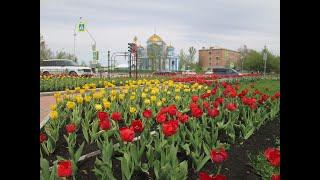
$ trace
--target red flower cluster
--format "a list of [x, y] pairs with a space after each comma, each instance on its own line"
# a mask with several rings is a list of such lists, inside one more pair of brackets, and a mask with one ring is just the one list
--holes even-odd
[[225, 180], [227, 179], [226, 176], [218, 174], [216, 175], [210, 175], [204, 172], [200, 172], [199, 175], [199, 180]]
[[238, 95], [239, 98], [242, 98], [247, 95], [248, 91], [248, 89], [245, 89], [241, 91]]
[[267, 148], [264, 153], [264, 155], [271, 165], [277, 167], [280, 165], [280, 150], [279, 150], [275, 148]]
[[76, 125], [73, 123], [71, 123], [67, 125], [66, 124], [65, 128], [68, 134], [74, 133], [76, 130]]
[[224, 96], [227, 97], [232, 97], [233, 98], [237, 96], [237, 92], [236, 91], [231, 85], [227, 85], [225, 88], [225, 90], [223, 92]]
[[262, 104], [270, 97], [266, 94], [262, 94], [260, 97], [259, 101], [257, 101], [261, 104]]
[[58, 162], [57, 167], [57, 175], [60, 177], [68, 177], [72, 175], [72, 162], [68, 160], [62, 160]]
[[257, 107], [256, 100], [257, 99], [253, 98], [243, 97], [242, 99], [241, 97], [241, 102], [242, 100], [243, 104], [248, 106], [252, 109], [255, 109]]
[[161, 124], [166, 121], [167, 116], [166, 118], [166, 114], [162, 113], [164, 114], [161, 113], [158, 113], [156, 117], [156, 121]]
[[132, 142], [135, 136], [135, 134], [134, 127], [129, 127], [131, 128], [125, 127], [123, 127], [119, 129], [121, 139], [123, 140], [121, 141]]
[[271, 99], [274, 101], [275, 100], [280, 98], [280, 92], [276, 92], [272, 97]]
[[133, 122], [132, 120], [131, 127], [132, 129], [133, 127], [134, 132], [139, 133], [141, 133], [142, 132], [144, 128], [142, 123], [141, 120], [134, 120]]
[[40, 133], [40, 143], [42, 143], [46, 141], [47, 139], [47, 138], [46, 134], [42, 133]]
[[122, 116], [120, 112], [113, 112], [111, 116], [111, 120], [112, 119], [115, 121], [121, 121], [122, 120]]
[[211, 160], [216, 163], [221, 163], [227, 159], [228, 157], [228, 155], [224, 148], [219, 148], [221, 149], [213, 149], [210, 154], [211, 156]]
[[106, 112], [98, 112], [99, 123], [100, 129], [105, 130], [106, 130], [110, 129], [111, 125], [110, 121], [109, 120], [108, 113]]
[[171, 121], [164, 122], [162, 125], [162, 130], [165, 136], [168, 136], [166, 137], [174, 135], [178, 130], [179, 125], [179, 121], [177, 120], [169, 120]]

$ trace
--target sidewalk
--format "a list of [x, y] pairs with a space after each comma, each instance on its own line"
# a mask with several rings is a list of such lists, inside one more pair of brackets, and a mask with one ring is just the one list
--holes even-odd
[[49, 113], [50, 111], [50, 106], [55, 103], [55, 99], [54, 96], [40, 96], [40, 124], [44, 119]]

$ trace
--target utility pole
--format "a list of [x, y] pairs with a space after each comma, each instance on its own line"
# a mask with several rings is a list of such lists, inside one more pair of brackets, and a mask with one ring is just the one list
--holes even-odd
[[130, 52], [129, 54], [129, 76], [131, 79], [131, 58], [132, 54]]
[[110, 80], [110, 51], [108, 51], [108, 77]]
[[137, 75], [138, 61], [138, 52], [136, 48], [135, 52], [136, 60], [135, 67], [135, 71], [136, 81], [137, 79]]
[[264, 48], [264, 52], [263, 56], [264, 62], [264, 77], [266, 74], [266, 69], [267, 55], [267, 49], [265, 44]]

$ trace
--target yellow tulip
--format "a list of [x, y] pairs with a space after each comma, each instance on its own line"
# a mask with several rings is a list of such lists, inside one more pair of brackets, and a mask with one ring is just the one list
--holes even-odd
[[144, 102], [144, 104], [149, 105], [150, 104], [150, 100], [149, 99], [145, 99]]
[[51, 111], [49, 115], [50, 119], [52, 120], [56, 120], [58, 117], [58, 112], [54, 110], [55, 111]]
[[150, 97], [152, 102], [155, 102], [157, 98], [156, 96], [152, 96]]
[[158, 107], [161, 107], [162, 105], [162, 101], [158, 101], [157, 104]]
[[130, 107], [130, 113], [136, 113], [136, 108], [134, 107]]
[[83, 97], [81, 96], [76, 96], [76, 100], [78, 104], [82, 104], [83, 102]]
[[55, 111], [57, 107], [57, 106], [58, 105], [54, 104], [50, 106], [50, 110], [53, 111]]
[[102, 105], [100, 104], [95, 104], [95, 107], [96, 111], [101, 111], [102, 109]]
[[108, 101], [107, 101], [103, 102], [103, 104], [104, 108], [109, 109], [110, 109], [111, 105], [112, 104]]
[[137, 96], [134, 95], [130, 96], [130, 100], [134, 100], [136, 97]]
[[119, 94], [119, 96], [118, 96], [120, 100], [124, 100], [125, 95], [123, 94]]
[[91, 96], [85, 96], [84, 100], [87, 102], [90, 102], [91, 100]]
[[175, 95], [175, 100], [177, 100], [177, 101], [181, 99], [181, 97], [177, 95], [176, 97]]
[[68, 101], [66, 105], [68, 109], [74, 109], [75, 105], [75, 103], [70, 101]]

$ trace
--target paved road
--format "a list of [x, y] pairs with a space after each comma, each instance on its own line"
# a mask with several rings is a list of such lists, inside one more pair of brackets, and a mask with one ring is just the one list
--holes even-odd
[[55, 103], [55, 100], [54, 96], [40, 96], [40, 124], [42, 120], [43, 121], [45, 117], [49, 114], [50, 110], [50, 106]]

